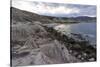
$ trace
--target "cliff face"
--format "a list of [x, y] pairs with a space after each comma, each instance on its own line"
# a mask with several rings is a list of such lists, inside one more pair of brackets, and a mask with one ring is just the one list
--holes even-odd
[[50, 64], [65, 63], [74, 62], [78, 62], [81, 60], [76, 59], [74, 56], [70, 55], [68, 50], [67, 49], [64, 44], [60, 43], [52, 34], [47, 31], [46, 30], [43, 26], [43, 23], [49, 23], [49, 22], [51, 18], [50, 18], [43, 16], [43, 17], [39, 15], [32, 13], [20, 10], [12, 7], [11, 10], [11, 57], [12, 65], [15, 66], [31, 65], [44, 64]]

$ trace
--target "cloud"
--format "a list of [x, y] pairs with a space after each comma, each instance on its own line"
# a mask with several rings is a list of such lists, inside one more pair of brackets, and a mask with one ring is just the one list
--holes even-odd
[[12, 6], [13, 6], [20, 9], [32, 12], [43, 15], [54, 16], [58, 16], [65, 17], [65, 16], [69, 17], [74, 16], [85, 16], [83, 15], [88, 16], [96, 16], [96, 7], [93, 6], [83, 5], [67, 4], [61, 3], [53, 3], [43, 2], [29, 1], [20, 0], [18, 1], [19, 0], [16, 0], [12, 1]]
[[[43, 2], [56, 3], [65, 3], [78, 4], [82, 4], [85, 5], [83, 4], [92, 5], [96, 5], [97, 3], [97, 1], [95, 0], [21, 0], [23, 1], [32, 1]], [[16, 0], [18, 1], [20, 1], [20, 0]], [[11, 0], [14, 1], [15, 1], [15, 0]]]
[[32, 6], [29, 2], [21, 0], [17, 1], [19, 0], [16, 0], [12, 1], [12, 6], [18, 8], [22, 10], [31, 11], [33, 10]]
[[48, 14], [46, 13], [51, 14], [66, 14], [79, 13], [79, 9], [75, 8], [71, 8], [64, 6], [60, 6], [56, 7], [47, 5], [48, 4], [40, 3], [42, 4], [37, 4], [37, 6], [33, 8], [35, 12], [39, 13], [40, 14]]
[[17, 8], [29, 11], [34, 12], [40, 14], [66, 14], [75, 13], [79, 13], [79, 9], [75, 8], [71, 8], [63, 6], [53, 7], [55, 6], [50, 6], [47, 4], [42, 2], [38, 2], [38, 4], [35, 4], [33, 1], [33, 3], [25, 1], [18, 1], [14, 0], [16, 1], [12, 2], [13, 6], [17, 7]]

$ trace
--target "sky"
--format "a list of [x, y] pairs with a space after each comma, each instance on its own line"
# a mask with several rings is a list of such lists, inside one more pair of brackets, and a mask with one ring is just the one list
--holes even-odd
[[12, 6], [20, 9], [28, 11], [42, 15], [52, 16], [61, 17], [72, 17], [85, 16], [96, 17], [96, 6], [94, 5], [84, 5], [76, 4], [62, 3], [57, 3], [53, 2], [55, 3], [51, 2], [52, 3], [48, 2], [35, 1], [29, 0], [12, 0]]

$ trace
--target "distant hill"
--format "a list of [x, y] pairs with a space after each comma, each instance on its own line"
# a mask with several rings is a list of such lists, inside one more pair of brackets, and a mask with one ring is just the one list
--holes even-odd
[[71, 18], [77, 21], [81, 21], [80, 22], [82, 21], [89, 22], [96, 22], [96, 17], [92, 17], [84, 16], [81, 16], [77, 17]]
[[18, 22], [16, 23], [21, 22], [26, 23], [27, 22], [31, 22], [38, 21], [44, 23], [70, 23], [83, 22], [95, 22], [96, 21], [96, 17], [80, 16], [78, 17], [69, 17], [71, 18], [67, 17], [55, 17], [49, 16], [39, 15], [35, 13], [30, 12], [22, 10], [12, 7], [11, 8], [11, 16], [12, 14], [11, 18], [14, 24], [15, 23]]

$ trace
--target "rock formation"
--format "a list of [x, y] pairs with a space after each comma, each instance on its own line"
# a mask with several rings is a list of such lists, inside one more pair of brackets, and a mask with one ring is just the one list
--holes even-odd
[[11, 60], [12, 64], [10, 65], [15, 66], [21, 66], [30, 65], [51, 64], [68, 63], [77, 62], [81, 62], [81, 60], [77, 58], [69, 52], [72, 52], [68, 50], [68, 46], [66, 47], [67, 46], [63, 43], [59, 41], [60, 40], [56, 38], [58, 37], [55, 37], [52, 33], [57, 33], [55, 32], [50, 33], [49, 31], [48, 33], [47, 29], [43, 26], [46, 24], [51, 22], [52, 23], [53, 23], [50, 17], [42, 16], [32, 13], [17, 9], [13, 7], [11, 9]]

